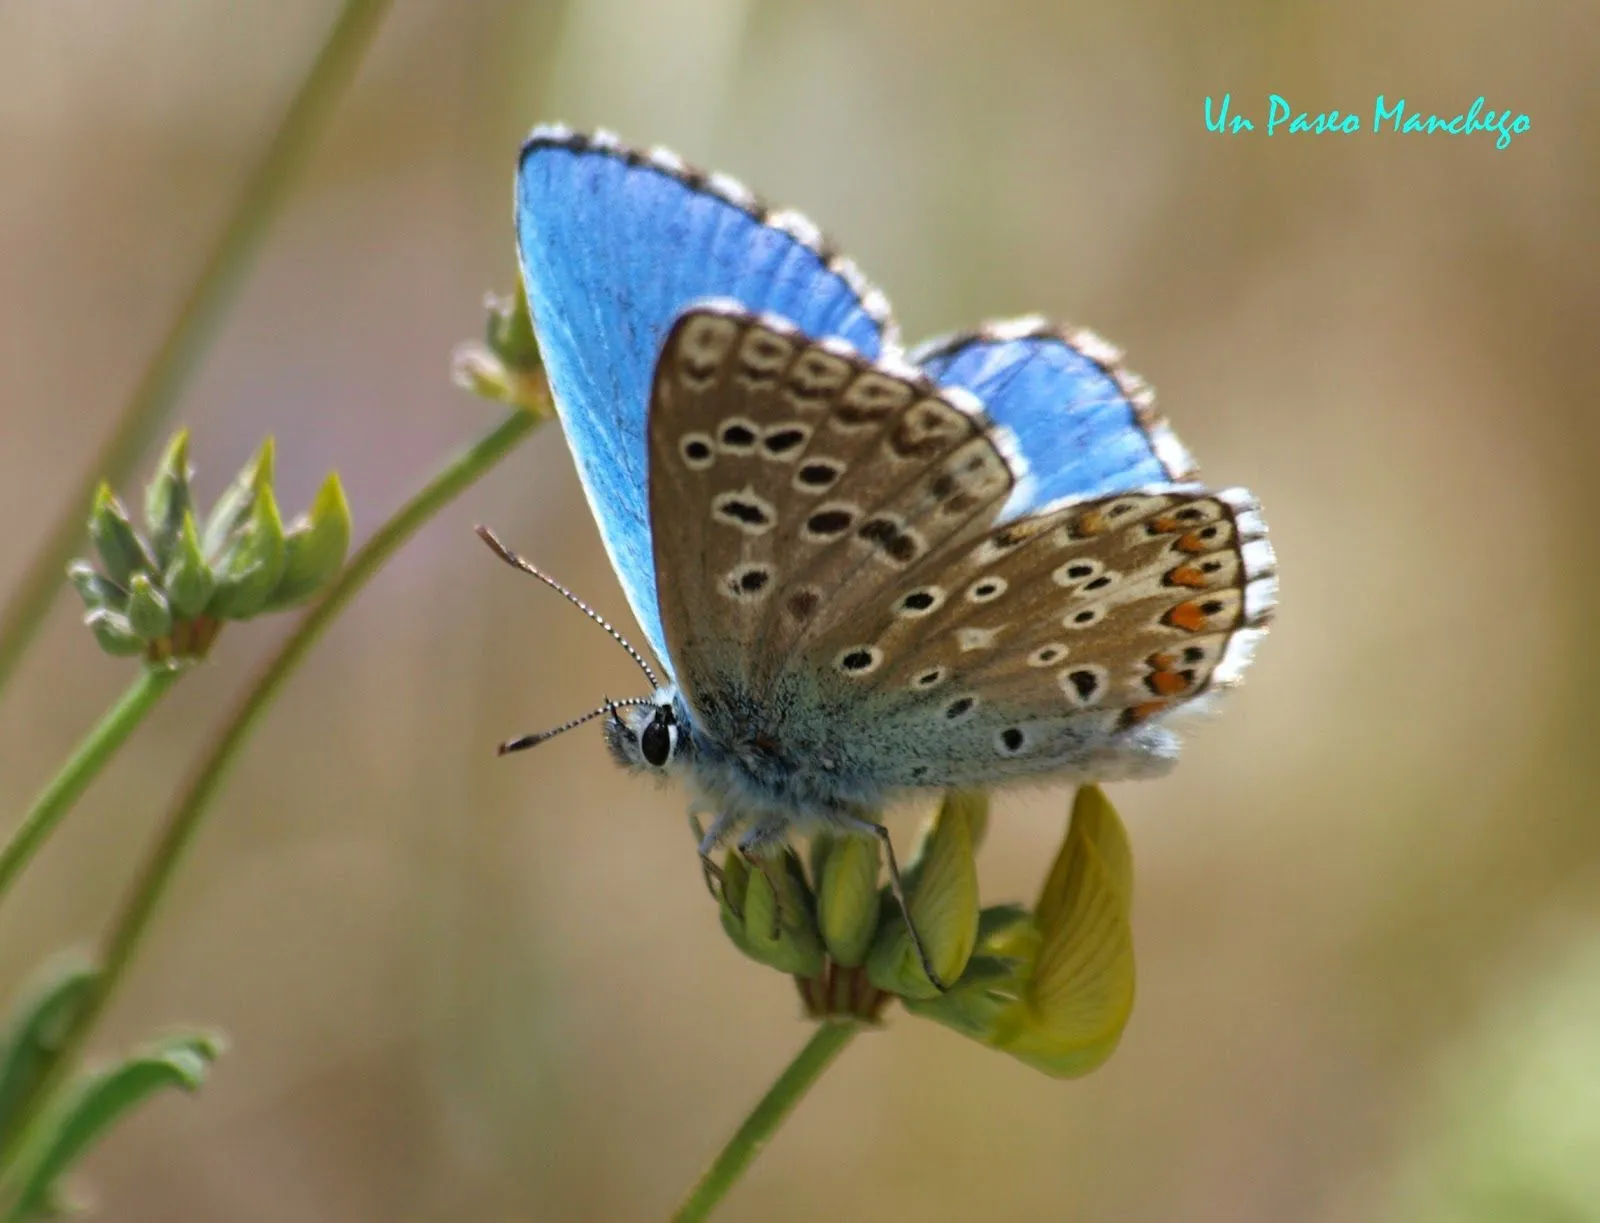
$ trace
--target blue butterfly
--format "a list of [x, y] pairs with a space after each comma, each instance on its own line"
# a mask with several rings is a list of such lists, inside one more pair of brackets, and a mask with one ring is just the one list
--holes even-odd
[[1191, 482], [1194, 464], [1114, 347], [1090, 333], [1023, 318], [902, 350], [886, 299], [798, 213], [769, 208], [734, 180], [693, 170], [670, 152], [630, 150], [607, 132], [587, 136], [556, 126], [536, 128], [523, 147], [515, 191], [521, 272], [554, 399], [599, 529], [638, 623], [668, 674], [647, 698], [604, 706], [607, 746], [624, 766], [685, 777], [702, 808], [717, 813], [700, 855], [734, 838], [747, 857], [769, 855], [798, 827], [888, 837], [872, 816], [890, 797], [925, 788], [984, 787], [1021, 778], [1105, 781], [1164, 773], [1179, 750], [1168, 717], [1240, 678], [1276, 603], [1275, 562], [1258, 505], [1244, 490], [1211, 491]]

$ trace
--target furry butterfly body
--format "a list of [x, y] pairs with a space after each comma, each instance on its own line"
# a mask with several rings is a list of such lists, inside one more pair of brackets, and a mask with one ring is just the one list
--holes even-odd
[[1168, 718], [1241, 677], [1275, 603], [1275, 564], [1256, 502], [1240, 489], [1214, 493], [1193, 482], [1192, 462], [1112, 347], [1090, 334], [1022, 319], [902, 352], [885, 300], [797, 214], [771, 210], [729, 179], [695, 173], [669, 153], [635, 153], [611, 138], [547, 127], [528, 139], [518, 175], [518, 231], [524, 281], [558, 409], [603, 537], [635, 614], [671, 679], [647, 700], [609, 711], [606, 740], [622, 763], [683, 775], [718, 820], [706, 845], [742, 829], [741, 846], [752, 853], [808, 822], [881, 833], [864, 815], [906, 789], [991, 785], [1028, 777], [1105, 781], [1164, 772], [1178, 754]]

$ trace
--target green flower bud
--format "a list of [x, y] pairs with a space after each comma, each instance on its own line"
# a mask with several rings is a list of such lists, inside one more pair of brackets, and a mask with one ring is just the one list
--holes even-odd
[[841, 838], [830, 831], [823, 829], [813, 834], [808, 843], [808, 864], [811, 878], [820, 882], [826, 865], [826, 859]]
[[829, 837], [830, 845], [813, 859], [820, 858], [820, 865], [812, 868], [817, 881], [818, 922], [823, 940], [832, 959], [844, 967], [858, 967], [865, 959], [877, 930], [881, 903], [878, 884], [879, 850], [877, 841], [858, 836]]
[[[759, 867], [749, 870], [739, 913], [731, 918], [730, 936], [748, 956], [782, 972], [808, 978], [822, 972], [824, 952], [816, 924], [812, 898], [804, 880], [803, 869], [794, 851], [786, 849], [781, 858], [761, 863]], [[725, 876], [733, 860], [740, 856], [731, 850], [724, 865]]]
[[[909, 917], [938, 976], [948, 986], [958, 981], [976, 945], [979, 916], [978, 888], [972, 835], [974, 814], [985, 798], [967, 792], [953, 791], [947, 796], [922, 844], [913, 878], [905, 883], [909, 896]], [[909, 998], [929, 998], [940, 992], [923, 968], [906, 921], [890, 921], [880, 930], [867, 962], [868, 978], [878, 987]]]
[[459, 344], [452, 356], [451, 379], [458, 386], [482, 398], [503, 403], [515, 403], [512, 373], [495, 354], [476, 341]]
[[282, 523], [271, 487], [261, 482], [257, 488], [249, 518], [234, 535], [215, 565], [216, 588], [207, 607], [207, 614], [213, 618], [240, 620], [254, 616], [261, 611], [283, 575], [286, 561], [286, 547]]
[[939, 1022], [973, 1039], [990, 1045], [996, 1027], [1021, 988], [1017, 965], [1003, 959], [975, 954], [968, 964], [959, 982], [944, 993], [928, 998], [903, 998], [902, 1003], [910, 1013]]
[[146, 642], [156, 641], [167, 636], [172, 630], [173, 618], [167, 599], [146, 574], [141, 572], [133, 575], [130, 584], [126, 615], [133, 632]]
[[70, 563], [66, 570], [69, 581], [78, 592], [89, 612], [105, 608], [119, 611], [124, 608], [128, 591], [102, 576], [89, 562], [79, 559]]
[[531, 372], [541, 370], [541, 358], [524, 291], [520, 283], [516, 292], [511, 298], [490, 294], [484, 299], [487, 316], [485, 340], [490, 351], [513, 370]]
[[541, 417], [549, 416], [553, 408], [525, 298], [520, 288], [514, 298], [489, 297], [486, 301], [487, 316], [485, 341], [459, 345], [454, 355], [452, 377], [456, 384], [482, 397], [512, 405]]
[[129, 656], [141, 653], [146, 644], [134, 631], [126, 615], [104, 608], [87, 613], [85, 621], [103, 650], [112, 656]]
[[721, 915], [724, 928], [735, 942], [743, 947], [743, 917], [751, 872], [743, 857], [730, 849], [725, 855], [721, 868], [722, 876], [718, 890]]
[[88, 525], [90, 538], [100, 556], [107, 578], [119, 585], [125, 585], [134, 572], [141, 569], [149, 570], [153, 567], [151, 559], [133, 527], [123, 507], [107, 484], [102, 483], [96, 493]]
[[309, 510], [291, 524], [285, 537], [285, 561], [282, 574], [263, 610], [279, 610], [314, 595], [337, 574], [345, 559], [351, 537], [351, 518], [348, 504], [337, 474], [330, 473]]
[[218, 500], [207, 522], [203, 537], [203, 550], [206, 557], [217, 561], [236, 532], [244, 529], [252, 516], [257, 498], [262, 489], [270, 489], [273, 480], [275, 449], [273, 438], [267, 437], [258, 452], [241, 470]]
[[180, 430], [169, 443], [154, 477], [146, 490], [145, 517], [158, 572], [169, 564], [179, 541], [185, 515], [192, 507], [189, 483], [192, 473], [188, 460], [188, 431]]
[[1031, 961], [1037, 948], [1038, 932], [1032, 915], [1020, 905], [1003, 904], [986, 908], [980, 913], [977, 952], [1001, 959]]
[[200, 615], [211, 598], [215, 587], [214, 578], [202, 552], [196, 518], [192, 511], [185, 511], [174, 554], [166, 570], [164, 584], [168, 600], [175, 615], [186, 620]]

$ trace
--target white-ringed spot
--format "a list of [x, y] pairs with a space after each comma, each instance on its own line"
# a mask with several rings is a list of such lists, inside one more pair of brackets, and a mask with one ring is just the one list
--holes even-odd
[[759, 328], [752, 328], [739, 348], [737, 378], [748, 387], [759, 387], [775, 381], [792, 355], [794, 346], [791, 341]]
[[774, 572], [771, 566], [758, 563], [748, 563], [737, 566], [725, 575], [718, 588], [724, 595], [739, 602], [750, 603], [763, 600], [773, 587]]
[[715, 521], [734, 527], [749, 535], [760, 535], [771, 529], [777, 520], [775, 507], [769, 502], [757, 495], [749, 485], [740, 491], [719, 493], [712, 500], [712, 516]]
[[830, 541], [839, 537], [851, 527], [860, 513], [859, 507], [845, 502], [826, 502], [807, 517], [802, 530], [802, 537], [814, 542]]
[[947, 723], [956, 724], [969, 720], [973, 716], [981, 703], [981, 699], [977, 694], [967, 693], [952, 699], [942, 708], [942, 716]]
[[851, 363], [839, 356], [813, 348], [802, 353], [796, 360], [783, 380], [783, 392], [787, 401], [801, 411], [815, 411], [824, 407], [834, 394], [845, 384], [852, 370]]
[[1025, 727], [1011, 726], [998, 731], [994, 738], [995, 749], [999, 755], [1010, 758], [1023, 754], [1031, 746], [1030, 737]]
[[875, 427], [911, 400], [915, 392], [909, 384], [884, 374], [869, 370], [860, 375], [839, 398], [828, 418], [829, 428], [847, 435]]
[[912, 691], [929, 691], [937, 687], [948, 679], [950, 674], [949, 668], [941, 665], [924, 670], [911, 679], [908, 686]]
[[1094, 664], [1064, 669], [1058, 673], [1057, 680], [1062, 691], [1073, 705], [1083, 707], [1093, 704], [1105, 690], [1109, 673], [1104, 668]]
[[740, 456], [752, 454], [760, 433], [760, 428], [755, 422], [743, 417], [730, 417], [719, 424], [717, 432], [717, 442], [719, 450], [724, 454]]
[[979, 578], [968, 587], [965, 593], [965, 598], [969, 603], [981, 604], [993, 601], [1005, 593], [1008, 587], [1008, 583], [1005, 578], [991, 575]]
[[1105, 568], [1101, 562], [1086, 558], [1076, 558], [1057, 567], [1052, 573], [1052, 580], [1058, 585], [1064, 587], [1072, 587], [1096, 577]]
[[686, 466], [695, 471], [705, 471], [715, 464], [715, 453], [713, 441], [709, 434], [698, 432], [688, 432], [681, 436], [679, 444], [680, 454]]
[[1097, 605], [1069, 611], [1063, 618], [1061, 622], [1064, 627], [1070, 630], [1082, 630], [1091, 627], [1105, 617], [1105, 610], [1103, 606]]
[[1056, 642], [1051, 642], [1040, 646], [1029, 654], [1027, 660], [1029, 666], [1039, 668], [1051, 666], [1066, 657], [1068, 651], [1063, 644]]
[[739, 331], [738, 325], [728, 318], [703, 313], [689, 321], [679, 335], [677, 365], [681, 379], [692, 390], [705, 390], [711, 386]]
[[945, 601], [945, 592], [938, 586], [924, 586], [908, 592], [895, 602], [893, 606], [894, 614], [901, 617], [921, 617], [936, 611]]
[[793, 487], [802, 492], [818, 494], [832, 487], [847, 470], [847, 464], [841, 460], [826, 456], [806, 456], [800, 464], [792, 481]]
[[[931, 461], [958, 443], [973, 430], [967, 417], [935, 395], [919, 401], [903, 413], [885, 440], [884, 451], [891, 461], [915, 460]], [[971, 465], [973, 472], [981, 469], [982, 461], [975, 456]]]
[[876, 646], [868, 645], [858, 645], [842, 650], [835, 660], [835, 669], [848, 676], [857, 677], [870, 674], [880, 666], [883, 659], [883, 651]]
[[769, 426], [763, 431], [760, 443], [761, 456], [765, 459], [778, 462], [792, 462], [799, 456], [811, 434], [811, 426], [800, 421], [788, 421]]

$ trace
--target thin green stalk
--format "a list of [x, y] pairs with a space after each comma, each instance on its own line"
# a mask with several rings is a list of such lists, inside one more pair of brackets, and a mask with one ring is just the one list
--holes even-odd
[[35, 801], [0, 852], [0, 902], [18, 874], [95, 777], [180, 674], [177, 669], [140, 667], [139, 675], [74, 752]]
[[491, 468], [543, 420], [542, 416], [516, 409], [483, 438], [454, 457], [356, 552], [320, 602], [307, 612], [296, 629], [262, 669], [201, 760], [142, 867], [111, 928], [98, 975], [63, 1034], [51, 1064], [19, 1111], [29, 1127], [15, 1148], [17, 1155], [0, 1174], [0, 1219], [13, 1207], [41, 1142], [39, 1122], [125, 974], [176, 871], [237, 756], [263, 714], [330, 623], [383, 565], [425, 522]]
[[806, 1092], [858, 1032], [861, 1024], [848, 1020], [828, 1020], [819, 1025], [814, 1034], [757, 1105], [703, 1175], [673, 1217], [675, 1223], [694, 1223], [707, 1217], [736, 1182]]
[[233, 214], [200, 271], [160, 347], [153, 354], [114, 429], [87, 466], [76, 488], [65, 498], [63, 510], [0, 615], [0, 686], [3, 690], [63, 584], [61, 571], [82, 539], [82, 513], [102, 479], [119, 487], [154, 439], [214, 333], [283, 202], [295, 175], [370, 43], [392, 0], [348, 0], [261, 158], [245, 185]]

